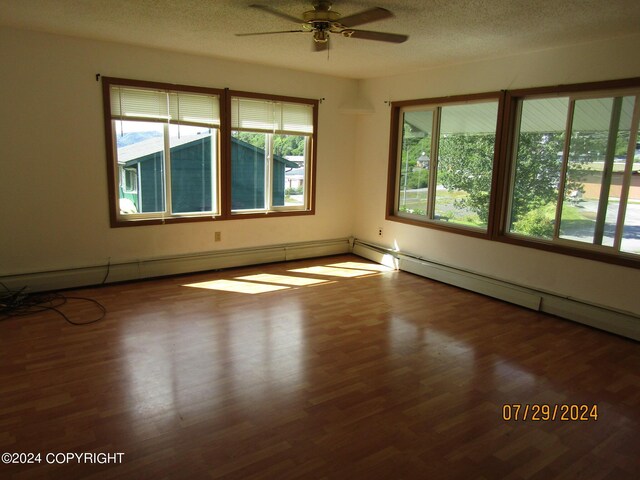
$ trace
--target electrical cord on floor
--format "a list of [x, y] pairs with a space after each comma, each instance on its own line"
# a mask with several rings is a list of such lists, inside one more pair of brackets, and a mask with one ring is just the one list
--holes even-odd
[[[85, 325], [97, 322], [106, 316], [106, 309], [99, 301], [89, 298], [83, 297], [69, 296], [59, 293], [47, 293], [29, 294], [25, 293], [25, 287], [19, 290], [13, 291], [0, 282], [4, 291], [0, 291], [0, 320], [14, 317], [25, 316], [45, 311], [52, 311], [63, 317], [64, 320], [73, 325]], [[59, 308], [66, 304], [70, 300], [74, 300], [88, 302], [94, 304], [101, 313], [95, 318], [79, 322], [73, 320]]]

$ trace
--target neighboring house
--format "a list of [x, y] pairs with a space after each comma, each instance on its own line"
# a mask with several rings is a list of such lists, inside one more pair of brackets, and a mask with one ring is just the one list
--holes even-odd
[[305, 156], [303, 155], [286, 155], [285, 158], [291, 162], [297, 164], [297, 167], [304, 167], [305, 163]]
[[[232, 197], [232, 210], [265, 208], [265, 154], [264, 150], [236, 138], [232, 137], [231, 153], [232, 183], [231, 193]], [[272, 205], [277, 206], [285, 206], [285, 174], [287, 169], [297, 168], [297, 164], [279, 155], [274, 155], [272, 187]]]
[[[600, 198], [602, 186], [602, 172], [591, 172], [587, 171], [581, 181], [583, 185], [584, 193], [580, 196], [586, 199], [596, 199]], [[609, 193], [609, 197], [619, 199], [621, 195], [624, 172], [618, 171], [612, 173], [611, 186]], [[637, 201], [640, 200], [640, 176], [636, 174], [631, 176], [628, 196], [629, 200]]]
[[304, 189], [306, 169], [305, 168], [305, 156], [299, 156], [287, 155], [285, 158], [289, 161], [294, 163], [298, 166], [290, 168], [287, 168], [285, 172], [285, 189], [291, 189], [300, 190]]
[[303, 189], [305, 182], [305, 168], [304, 167], [300, 168], [296, 168], [286, 171], [285, 188], [290, 189]]
[[[122, 213], [144, 213], [164, 210], [164, 197], [163, 146], [161, 137], [155, 137], [120, 149], [118, 158], [120, 179], [119, 194]], [[182, 213], [208, 211], [212, 209], [212, 185], [216, 163], [211, 161], [211, 135], [184, 136], [177, 140], [171, 148], [171, 180], [172, 208], [174, 212]], [[265, 186], [265, 154], [264, 150], [232, 137], [232, 210], [264, 208]], [[297, 168], [297, 164], [275, 155], [273, 174], [273, 205], [284, 205], [285, 169]]]

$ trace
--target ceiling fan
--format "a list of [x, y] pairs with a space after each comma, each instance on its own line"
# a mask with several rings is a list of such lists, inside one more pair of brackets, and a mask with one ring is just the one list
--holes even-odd
[[299, 24], [300, 28], [296, 30], [290, 30], [266, 32], [235, 34], [239, 36], [246, 36], [288, 33], [311, 32], [313, 36], [313, 50], [318, 51], [328, 50], [329, 45], [329, 35], [333, 33], [349, 38], [356, 38], [386, 42], [397, 43], [405, 42], [409, 37], [405, 35], [391, 33], [354, 29], [353, 27], [380, 20], [393, 17], [393, 13], [383, 8], [377, 7], [341, 18], [340, 12], [331, 10], [333, 2], [326, 0], [316, 0], [313, 4], [313, 9], [303, 13], [301, 19], [265, 5], [254, 4], [249, 6], [251, 7], [287, 20]]

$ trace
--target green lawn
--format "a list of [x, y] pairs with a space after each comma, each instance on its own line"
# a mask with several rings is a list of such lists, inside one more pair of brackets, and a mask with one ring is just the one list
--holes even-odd
[[[468, 226], [485, 228], [486, 224], [480, 220], [479, 216], [474, 212], [468, 209], [459, 207], [455, 205], [455, 201], [463, 199], [468, 195], [466, 192], [456, 191], [438, 190], [436, 194], [436, 199], [435, 214], [440, 216], [441, 218], [454, 223]], [[423, 189], [416, 191], [411, 191], [400, 195], [401, 206], [401, 210], [414, 213], [420, 215], [426, 215], [427, 195], [427, 189]]]

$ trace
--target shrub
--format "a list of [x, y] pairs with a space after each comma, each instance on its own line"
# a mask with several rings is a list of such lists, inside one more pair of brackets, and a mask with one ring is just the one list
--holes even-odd
[[299, 195], [303, 194], [303, 188], [301, 185], [300, 187], [294, 188], [290, 187], [285, 189], [285, 193], [287, 196], [294, 195]]
[[532, 236], [551, 239], [554, 233], [554, 221], [546, 216], [542, 209], [536, 209], [528, 212], [512, 225], [515, 232]]

